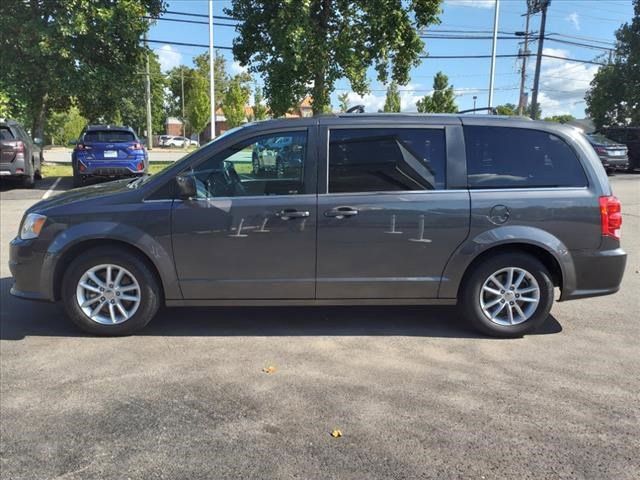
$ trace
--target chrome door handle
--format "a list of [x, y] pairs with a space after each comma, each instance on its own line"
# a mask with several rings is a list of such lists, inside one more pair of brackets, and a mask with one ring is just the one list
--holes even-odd
[[279, 217], [283, 220], [288, 220], [296, 218], [305, 218], [310, 216], [310, 211], [300, 211], [292, 209], [285, 209], [278, 212], [277, 215]]
[[330, 217], [338, 219], [342, 219], [346, 217], [350, 217], [358, 215], [359, 211], [353, 207], [345, 206], [339, 206], [341, 207], [336, 207], [330, 210], [325, 211], [324, 214], [326, 217]]

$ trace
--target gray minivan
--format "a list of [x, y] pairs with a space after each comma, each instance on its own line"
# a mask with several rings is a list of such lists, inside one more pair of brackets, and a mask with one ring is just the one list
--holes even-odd
[[[16, 282], [11, 293], [22, 298], [63, 302], [69, 317], [82, 329], [98, 335], [127, 335], [147, 325], [160, 306], [257, 305], [458, 304], [462, 315], [485, 334], [507, 337], [520, 336], [537, 328], [547, 319], [558, 286], [561, 301], [614, 293], [619, 289], [627, 258], [620, 246], [621, 205], [612, 192], [600, 160], [582, 133], [573, 127], [514, 118], [467, 115], [346, 114], [253, 123], [230, 131], [156, 175], [80, 188], [37, 203], [26, 212], [17, 237], [11, 242], [10, 267]], [[299, 147], [300, 159], [282, 174], [252, 168], [253, 147], [286, 137], [288, 145]]]

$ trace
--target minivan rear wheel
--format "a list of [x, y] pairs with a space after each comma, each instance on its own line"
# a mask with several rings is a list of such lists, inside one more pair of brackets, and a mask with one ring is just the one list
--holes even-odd
[[83, 330], [96, 335], [111, 336], [129, 335], [142, 328], [154, 317], [160, 305], [160, 289], [154, 274], [146, 263], [136, 255], [124, 249], [109, 247], [99, 247], [82, 254], [70, 264], [63, 278], [62, 297], [66, 313], [75, 324]]
[[506, 253], [489, 257], [474, 267], [464, 282], [459, 305], [464, 315], [477, 330], [488, 335], [507, 338], [518, 337], [534, 331], [542, 325], [548, 317], [554, 298], [554, 286], [547, 268], [536, 258], [526, 254]]

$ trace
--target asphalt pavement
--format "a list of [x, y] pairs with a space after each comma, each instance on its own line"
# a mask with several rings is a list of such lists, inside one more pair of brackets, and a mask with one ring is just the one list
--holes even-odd
[[[65, 318], [59, 306], [18, 300], [9, 296], [8, 243], [16, 233], [22, 212], [50, 190], [55, 179], [44, 179], [33, 192], [0, 185], [0, 479], [274, 479], [287, 478], [310, 479], [543, 479], [547, 478], [640, 479], [640, 175], [619, 174], [610, 179], [624, 206], [623, 246], [630, 255], [622, 288], [617, 295], [556, 304], [541, 332], [520, 339], [500, 340], [479, 336], [467, 327], [453, 308], [392, 307], [378, 308], [253, 308], [165, 309], [141, 334], [125, 338], [94, 338], [78, 332]], [[69, 187], [68, 179], [63, 179], [49, 195]], [[329, 435], [335, 428], [343, 433], [339, 439]]]

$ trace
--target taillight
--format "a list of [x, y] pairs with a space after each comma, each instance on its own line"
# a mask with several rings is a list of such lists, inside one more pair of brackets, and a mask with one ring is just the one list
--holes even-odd
[[609, 236], [620, 240], [620, 230], [622, 222], [621, 204], [618, 198], [614, 196], [604, 196], [599, 197], [599, 201], [601, 217], [601, 231], [603, 236]]
[[128, 149], [133, 150], [142, 150], [143, 148], [142, 144], [138, 143], [136, 143], [128, 147]]
[[17, 153], [24, 153], [24, 143], [21, 141], [16, 141], [14, 145], [14, 148]]
[[144, 164], [143, 162], [139, 162], [137, 165], [137, 170], [139, 171], [143, 171], [144, 169]]
[[600, 154], [607, 154], [607, 150], [605, 148], [601, 147], [595, 147], [596, 152]]

